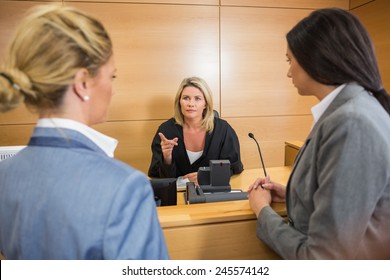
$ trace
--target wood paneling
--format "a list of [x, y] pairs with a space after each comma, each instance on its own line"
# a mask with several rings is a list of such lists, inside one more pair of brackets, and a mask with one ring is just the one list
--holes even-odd
[[111, 35], [114, 45], [115, 58], [118, 71], [118, 77], [115, 83], [116, 94], [113, 98], [109, 114], [109, 120], [134, 120], [163, 119], [173, 116], [173, 101], [178, 87], [183, 79], [188, 76], [197, 75], [205, 79], [213, 91], [216, 109], [219, 105], [219, 34], [218, 7], [208, 6], [158, 5], [81, 3], [71, 3], [75, 6], [94, 14], [102, 20]]
[[0, 113], [0, 126], [3, 124], [32, 124], [36, 122], [37, 118], [36, 114], [33, 113], [28, 110], [24, 105], [25, 104], [20, 104], [16, 109], [9, 111], [5, 113]]
[[98, 3], [105, 2], [105, 3], [109, 2], [124, 3], [140, 3], [151, 4], [149, 3], [158, 4], [173, 4], [194, 5], [219, 5], [219, 0], [116, 0], [114, 1], [106, 0], [64, 0], [64, 2], [94, 2]]
[[374, 0], [350, 0], [350, 7], [348, 8], [352, 9], [368, 3], [371, 2], [376, 1]]
[[[7, 46], [10, 38], [14, 32], [15, 28], [20, 21], [27, 10], [32, 7], [36, 5], [44, 4], [48, 4], [48, 1], [13, 1], [1, 0], [0, 3], [0, 39], [1, 37], [0, 44], [0, 62], [3, 62], [4, 53]], [[55, 1], [53, 0], [52, 3], [60, 3], [63, 1], [59, 0]]]
[[0, 146], [26, 145], [27, 145], [35, 124], [25, 124], [21, 125], [0, 125]]
[[352, 10], [352, 13], [356, 15], [363, 23], [367, 29], [371, 36], [374, 43], [378, 61], [383, 83], [388, 92], [390, 92], [390, 29], [387, 27], [390, 26], [390, 1], [386, 0], [376, 0]]
[[[4, 63], [5, 52], [8, 47], [9, 42], [14, 33], [15, 28], [23, 17], [27, 10], [34, 6], [44, 4], [48, 4], [48, 2], [38, 1], [5, 1], [1, 0], [0, 3], [0, 66]], [[21, 106], [16, 110], [12, 111], [5, 114], [0, 114], [0, 124], [29, 123], [34, 123], [37, 118], [23, 107], [25, 106]], [[49, 1], [49, 2], [56, 3], [60, 4], [62, 1]]]
[[249, 221], [244, 221], [224, 223], [220, 223], [209, 225], [204, 225], [171, 229], [164, 229], [164, 234], [169, 252], [170, 258], [174, 260], [218, 260], [241, 259], [280, 259], [280, 257], [256, 237], [256, 224], [254, 220]]
[[314, 1], [300, 0], [277, 1], [273, 0], [221, 0], [221, 5], [241, 6], [262, 7], [269, 7], [288, 8], [311, 9], [317, 9], [327, 7], [338, 7], [346, 9], [350, 8], [349, 7], [349, 0], [318, 0]]
[[285, 141], [290, 140], [298, 140], [303, 141], [309, 133], [313, 120], [311, 115], [303, 116], [286, 116], [264, 117], [242, 118], [226, 118], [226, 119], [236, 131], [240, 142], [241, 153], [244, 169], [257, 168], [261, 167], [261, 164], [256, 144], [253, 139], [248, 137], [248, 133], [252, 131], [260, 145], [264, 162], [266, 167], [277, 166], [284, 166], [284, 155]]
[[[44, 4], [48, 4], [48, 2], [40, 1], [14, 1], [0, 0], [0, 39], [1, 37], [0, 44], [0, 64], [2, 64], [4, 60], [3, 60], [6, 48], [7, 48], [10, 39], [14, 32], [15, 28], [18, 24], [27, 10], [36, 5]], [[61, 3], [61, 0], [57, 1], [50, 1], [53, 3]]]
[[291, 80], [287, 78], [288, 65], [286, 61], [286, 45], [285, 35], [293, 25], [310, 12], [306, 10], [293, 9], [237, 8], [221, 7], [221, 90], [223, 94], [221, 100], [221, 115], [225, 117], [254, 116], [269, 116], [310, 114], [310, 109], [317, 100], [313, 98], [304, 98], [299, 96], [291, 84]]
[[105, 134], [115, 138], [119, 141], [118, 146], [115, 152], [115, 158], [125, 162], [147, 174], [152, 155], [151, 150], [151, 146], [152, 140], [157, 129], [161, 122], [162, 121], [125, 121], [123, 122], [108, 122], [95, 126], [94, 128]]
[[[215, 108], [219, 109], [219, 97], [220, 93], [219, 84], [219, 7], [205, 6], [144, 5], [130, 4], [84, 3], [71, 3], [72, 5], [85, 10], [95, 15], [103, 21], [113, 40], [118, 77], [114, 84], [116, 94], [113, 98], [109, 112], [108, 120], [135, 120], [164, 119], [173, 116], [173, 100], [177, 90], [183, 78], [194, 75], [201, 76], [207, 81], [213, 92]], [[23, 110], [4, 115], [1, 120], [4, 123], [17, 122], [24, 123], [31, 119], [31, 115]], [[16, 13], [21, 5], [19, 3], [10, 1], [9, 5], [12, 13]], [[13, 20], [6, 27], [13, 27], [17, 21]], [[24, 10], [33, 4], [24, 5]], [[8, 39], [8, 32], [4, 37]]]

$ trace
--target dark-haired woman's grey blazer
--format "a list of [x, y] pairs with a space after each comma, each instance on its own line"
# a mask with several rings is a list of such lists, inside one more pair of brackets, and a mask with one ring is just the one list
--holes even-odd
[[290, 222], [288, 224], [269, 207], [263, 208], [258, 218], [257, 227], [257, 235], [285, 259], [390, 259], [390, 117], [372, 95], [356, 84], [349, 84], [339, 93], [315, 125], [300, 151], [296, 159], [287, 187], [286, 205]]

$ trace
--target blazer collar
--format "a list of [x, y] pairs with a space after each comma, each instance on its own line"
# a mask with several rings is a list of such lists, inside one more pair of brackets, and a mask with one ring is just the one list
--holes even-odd
[[77, 131], [71, 129], [63, 128], [53, 128], [39, 127], [35, 127], [35, 128], [31, 137], [54, 137], [68, 139], [77, 141], [82, 143], [90, 149], [97, 152], [102, 153], [106, 156], [105, 152], [92, 141], [81, 133]]
[[[353, 99], [356, 98], [362, 94], [369, 94], [367, 90], [366, 90], [361, 86], [355, 83], [350, 83], [345, 86], [332, 102], [319, 119], [314, 126], [310, 132], [303, 145], [300, 149], [297, 155], [291, 172], [290, 177], [291, 178], [295, 170], [297, 165], [301, 158], [312, 137], [316, 134], [323, 121], [330, 115], [344, 104]], [[289, 186], [290, 178], [287, 185]]]
[[311, 139], [312, 137], [317, 131], [323, 121], [330, 115], [344, 104], [362, 94], [368, 94], [368, 92], [361, 86], [355, 83], [350, 83], [345, 86], [332, 102], [319, 119], [314, 126], [308, 136], [307, 139]]

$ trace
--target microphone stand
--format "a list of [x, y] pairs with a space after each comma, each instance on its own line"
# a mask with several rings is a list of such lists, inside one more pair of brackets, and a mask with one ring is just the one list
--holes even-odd
[[249, 134], [248, 132], [248, 136], [254, 140], [256, 142], [258, 150], [260, 157], [260, 158], [262, 165], [264, 173], [264, 176], [267, 177], [267, 173], [265, 167], [262, 155], [260, 148], [260, 146], [258, 142], [254, 136], [254, 134], [250, 132]]

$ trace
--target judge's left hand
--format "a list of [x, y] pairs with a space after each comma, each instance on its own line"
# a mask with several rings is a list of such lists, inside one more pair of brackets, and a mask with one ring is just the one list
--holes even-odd
[[189, 173], [183, 176], [183, 178], [186, 178], [190, 180], [190, 182], [192, 182], [196, 185], [198, 185], [197, 174], [197, 172], [192, 172], [194, 173]]

